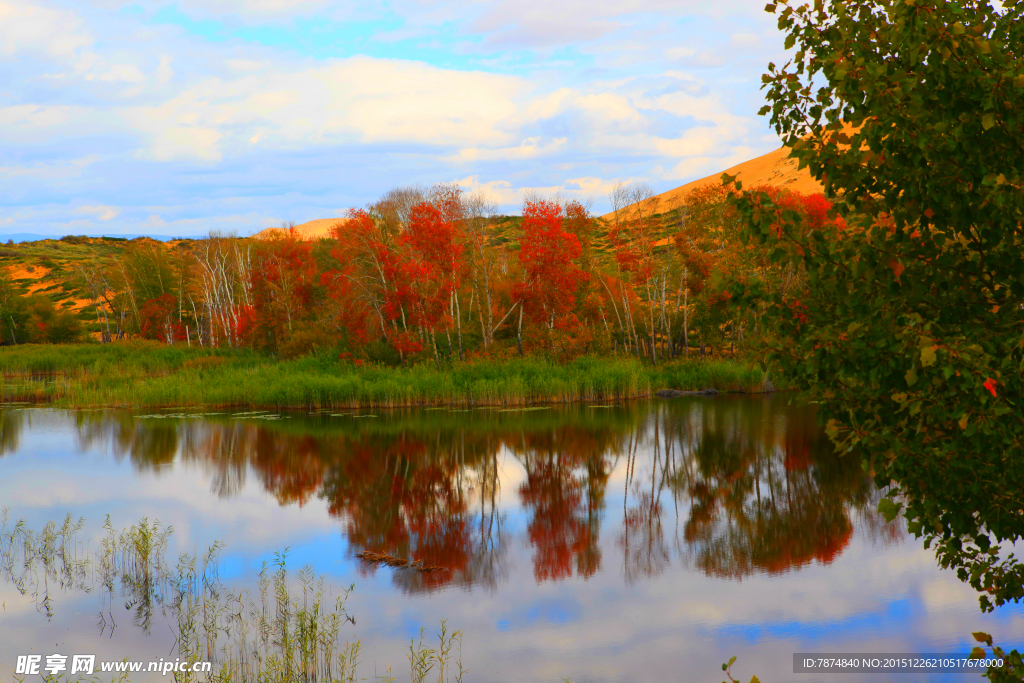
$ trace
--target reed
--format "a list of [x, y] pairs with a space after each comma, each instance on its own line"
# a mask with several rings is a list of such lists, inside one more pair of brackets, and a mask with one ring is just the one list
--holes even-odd
[[[145, 519], [118, 532], [107, 517], [96, 552], [85, 558], [76, 537], [85, 523], [68, 515], [63, 524], [48, 523], [40, 533], [32, 532], [23, 520], [8, 528], [9, 515], [6, 508], [0, 516], [0, 570], [4, 579], [14, 584], [24, 594], [58, 577], [60, 590], [100, 591], [111, 599], [117, 594], [144, 619], [136, 618], [136, 626], [148, 630], [151, 616], [158, 610], [169, 616], [180, 661], [213, 661], [213, 673], [175, 672], [175, 683], [356, 683], [362, 643], [345, 641], [343, 627], [355, 621], [344, 605], [354, 586], [336, 592], [308, 566], [298, 571], [293, 581], [287, 565], [288, 549], [276, 553], [273, 562], [263, 562], [254, 590], [232, 590], [220, 581], [218, 567], [222, 543], [215, 543], [201, 555], [181, 554], [173, 570], [166, 557], [173, 528]], [[425, 644], [425, 631], [409, 645], [410, 679], [411, 683], [461, 683], [466, 672], [461, 661], [462, 632], [449, 630], [447, 621], [441, 621], [436, 648]], [[62, 674], [42, 676], [47, 683], [71, 683], [71, 677]], [[120, 673], [114, 683], [129, 683], [129, 675]], [[396, 682], [390, 672], [373, 680]], [[54, 616], [47, 598], [46, 616]]]
[[606, 401], [645, 397], [662, 388], [693, 390], [713, 387], [721, 391], [760, 392], [766, 388], [767, 376], [764, 370], [737, 360], [676, 361], [655, 367], [630, 357], [583, 357], [564, 364], [539, 357], [464, 362], [440, 369], [431, 364], [402, 368], [379, 366], [358, 367], [325, 355], [278, 361], [246, 351], [191, 349], [133, 342], [128, 344], [17, 347], [0, 357], [0, 401], [44, 402], [67, 407], [113, 406], [143, 408], [190, 406], [314, 409], [333, 408], [425, 406], [513, 406], [582, 401]]

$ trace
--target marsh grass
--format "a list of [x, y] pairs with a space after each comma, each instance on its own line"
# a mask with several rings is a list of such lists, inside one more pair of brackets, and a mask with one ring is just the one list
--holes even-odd
[[[181, 554], [172, 570], [166, 556], [173, 528], [145, 519], [118, 532], [107, 517], [97, 549], [87, 556], [77, 538], [85, 523], [68, 515], [61, 526], [51, 522], [36, 534], [21, 520], [8, 529], [9, 511], [4, 510], [0, 521], [0, 573], [23, 594], [32, 593], [40, 610], [52, 619], [51, 582], [64, 591], [101, 592], [101, 604], [119, 594], [128, 610], [134, 613], [136, 626], [148, 631], [157, 610], [170, 617], [178, 660], [192, 662], [209, 661], [214, 664], [212, 673], [174, 672], [174, 683], [355, 683], [362, 652], [361, 641], [347, 642], [343, 627], [356, 622], [344, 605], [354, 586], [336, 592], [307, 565], [292, 577], [287, 566], [288, 549], [276, 553], [273, 561], [263, 563], [253, 590], [231, 590], [220, 581], [218, 567], [222, 543], [215, 543], [201, 555]], [[462, 632], [449, 630], [447, 621], [441, 621], [436, 648], [426, 645], [426, 631], [410, 642], [408, 655], [411, 683], [461, 683], [466, 672], [461, 661]], [[97, 624], [103, 631], [114, 626], [109, 605]], [[77, 679], [61, 675], [43, 675], [46, 683], [68, 683]], [[374, 675], [374, 680], [396, 682], [389, 669], [385, 675]], [[129, 676], [121, 673], [114, 683], [129, 683]]]
[[737, 360], [676, 361], [656, 367], [624, 357], [585, 357], [563, 364], [540, 357], [459, 363], [439, 370], [433, 364], [401, 368], [378, 366], [358, 367], [324, 354], [289, 360], [276, 360], [247, 351], [216, 350], [133, 342], [124, 344], [14, 347], [0, 356], [0, 401], [45, 402], [67, 407], [112, 406], [141, 408], [219, 406], [306, 409], [349, 409], [363, 407], [443, 406], [513, 406], [582, 401], [608, 401], [645, 397], [662, 388], [692, 390], [713, 387], [721, 391], [761, 392], [766, 387], [766, 372]]
[[0, 515], [0, 576], [11, 584], [23, 595], [32, 595], [36, 608], [49, 618], [53, 616], [51, 589], [58, 588], [64, 590], [88, 590], [89, 561], [81, 557], [76, 539], [84, 524], [84, 519], [74, 520], [69, 513], [60, 527], [52, 520], [39, 532], [32, 532], [21, 519], [8, 531], [9, 511], [5, 508]]

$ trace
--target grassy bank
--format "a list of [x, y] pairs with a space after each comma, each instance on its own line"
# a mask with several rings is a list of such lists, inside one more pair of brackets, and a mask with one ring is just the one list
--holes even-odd
[[43, 402], [64, 406], [176, 407], [181, 406], [236, 406], [270, 408], [395, 407], [421, 405], [521, 405], [541, 403], [641, 398], [663, 388], [694, 390], [713, 387], [721, 391], [759, 392], [765, 388], [765, 372], [744, 362], [727, 360], [681, 361], [653, 367], [633, 358], [589, 357], [562, 364], [539, 358], [459, 363], [441, 370], [429, 364], [402, 369], [378, 366], [359, 367], [327, 356], [312, 356], [291, 360], [276, 360], [252, 352], [164, 346], [154, 343], [137, 342], [121, 344], [46, 345], [9, 347], [0, 351], [0, 400]]

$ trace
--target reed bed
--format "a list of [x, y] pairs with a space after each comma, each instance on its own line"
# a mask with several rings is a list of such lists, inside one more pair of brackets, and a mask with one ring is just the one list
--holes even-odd
[[696, 390], [712, 387], [722, 391], [761, 392], [768, 386], [765, 371], [737, 360], [676, 361], [655, 367], [630, 357], [585, 357], [563, 364], [539, 356], [500, 361], [471, 361], [440, 369], [429, 363], [402, 369], [382, 366], [357, 366], [323, 355], [280, 361], [246, 351], [192, 349], [135, 342], [126, 344], [16, 347], [0, 355], [0, 400], [42, 402], [69, 407], [111, 406], [144, 408], [199, 406], [306, 409], [464, 405], [520, 406], [549, 403], [617, 400], [645, 397], [662, 388]]
[[[172, 528], [145, 519], [118, 532], [107, 517], [96, 553], [85, 553], [77, 538], [85, 523], [68, 515], [61, 526], [50, 522], [39, 532], [32, 532], [23, 520], [10, 527], [7, 509], [0, 516], [0, 578], [13, 584], [24, 595], [33, 593], [40, 611], [54, 618], [50, 590], [98, 592], [111, 602], [116, 595], [135, 615], [135, 626], [148, 631], [155, 613], [163, 614], [173, 629], [178, 660], [190, 662], [211, 661], [214, 669], [210, 673], [174, 672], [174, 683], [355, 683], [360, 662], [361, 641], [346, 642], [343, 628], [356, 620], [346, 611], [345, 602], [354, 585], [336, 591], [308, 566], [291, 576], [287, 564], [288, 549], [276, 553], [273, 562], [264, 562], [253, 590], [232, 590], [219, 580], [218, 563], [223, 544], [216, 543], [200, 555], [181, 554], [174, 566], [166, 559]], [[461, 662], [462, 634], [441, 621], [436, 646], [428, 646], [426, 631], [410, 642], [407, 656], [411, 683], [462, 683], [466, 672]], [[390, 667], [372, 679], [383, 683], [398, 683]], [[69, 683], [75, 679], [62, 674], [42, 676], [47, 683]], [[107, 606], [107, 615], [101, 614], [98, 623], [103, 630], [114, 617]], [[129, 675], [121, 673], [114, 680], [118, 683], [129, 683]]]

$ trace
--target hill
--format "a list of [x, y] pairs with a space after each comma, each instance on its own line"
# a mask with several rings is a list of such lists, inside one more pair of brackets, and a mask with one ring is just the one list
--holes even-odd
[[[343, 218], [328, 218], [313, 220], [293, 227], [299, 237], [306, 240], [312, 240], [330, 236], [331, 231], [335, 225], [346, 220]], [[283, 233], [286, 229], [279, 227], [272, 227], [263, 230], [251, 236], [255, 239], [264, 240], [273, 238], [276, 235]]]
[[[811, 194], [824, 191], [821, 185], [814, 179], [806, 169], [798, 169], [797, 160], [789, 158], [789, 149], [784, 147], [725, 170], [724, 173], [737, 176], [746, 188], [763, 184], [781, 187], [805, 194]], [[654, 205], [653, 213], [665, 213], [677, 207], [688, 192], [707, 185], [721, 183], [722, 171], [659, 194], [653, 198]], [[606, 220], [612, 220], [615, 212], [611, 212], [601, 217]]]

